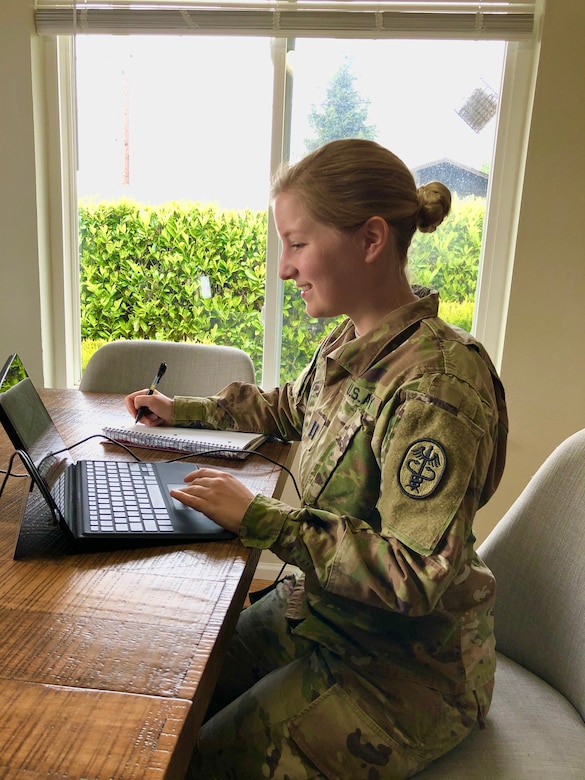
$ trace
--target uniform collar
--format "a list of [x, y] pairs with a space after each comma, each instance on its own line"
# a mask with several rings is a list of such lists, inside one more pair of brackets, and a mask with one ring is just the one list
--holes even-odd
[[363, 374], [382, 354], [392, 351], [409, 336], [413, 329], [421, 320], [438, 316], [439, 293], [423, 288], [412, 288], [418, 299], [392, 312], [384, 318], [376, 328], [363, 336], [356, 338], [353, 323], [348, 319], [338, 327], [337, 333], [332, 333], [332, 341], [326, 353], [329, 358], [335, 361], [348, 372], [356, 376]]

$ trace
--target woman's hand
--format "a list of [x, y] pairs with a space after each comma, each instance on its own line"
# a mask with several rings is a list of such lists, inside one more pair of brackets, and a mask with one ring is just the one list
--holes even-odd
[[156, 390], [150, 395], [148, 389], [143, 389], [126, 396], [124, 400], [128, 412], [135, 418], [138, 411], [141, 407], [145, 407], [147, 411], [145, 411], [141, 418], [141, 422], [148, 426], [172, 425], [173, 419], [173, 400]]
[[185, 487], [181, 489], [171, 490], [171, 496], [187, 506], [200, 511], [225, 529], [237, 535], [244, 515], [254, 495], [243, 483], [230, 473], [210, 468], [202, 467], [188, 474], [185, 478]]

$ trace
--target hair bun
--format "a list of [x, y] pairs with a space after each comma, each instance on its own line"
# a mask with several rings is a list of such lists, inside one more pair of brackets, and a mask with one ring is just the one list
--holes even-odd
[[417, 191], [419, 206], [419, 210], [416, 225], [421, 232], [434, 232], [447, 216], [449, 214], [451, 206], [451, 193], [449, 189], [440, 182], [434, 181], [420, 186]]

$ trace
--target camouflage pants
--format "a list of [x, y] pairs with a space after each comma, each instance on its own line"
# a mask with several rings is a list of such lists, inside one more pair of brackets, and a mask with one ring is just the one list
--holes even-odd
[[[204, 725], [187, 776], [189, 780], [212, 780], [223, 778], [234, 780], [306, 780], [317, 778], [332, 780], [393, 780], [410, 777], [460, 742], [488, 711], [493, 686], [454, 697], [398, 678], [383, 686], [373, 685], [318, 645], [291, 633], [284, 615], [292, 583], [287, 580], [241, 615]], [[381, 693], [381, 687], [391, 688], [391, 695]]]

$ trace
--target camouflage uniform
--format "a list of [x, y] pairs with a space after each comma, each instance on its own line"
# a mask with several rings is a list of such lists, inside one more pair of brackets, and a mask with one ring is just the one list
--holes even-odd
[[175, 398], [175, 424], [262, 431], [301, 442], [300, 475], [303, 505], [297, 509], [257, 494], [243, 518], [240, 535], [244, 545], [269, 549], [301, 570], [304, 576], [286, 582], [241, 615], [211, 710], [218, 713], [201, 728], [199, 753], [193, 759], [191, 777], [278, 778], [400, 778], [412, 775], [459, 742], [489, 709], [495, 665], [493, 628], [494, 578], [473, 550], [472, 517], [496, 489], [504, 466], [507, 422], [503, 388], [484, 349], [468, 335], [437, 318], [438, 296], [432, 292], [388, 315], [375, 330], [357, 339], [352, 322], [341, 323], [325, 340], [297, 381], [268, 392], [236, 382], [211, 399]]

